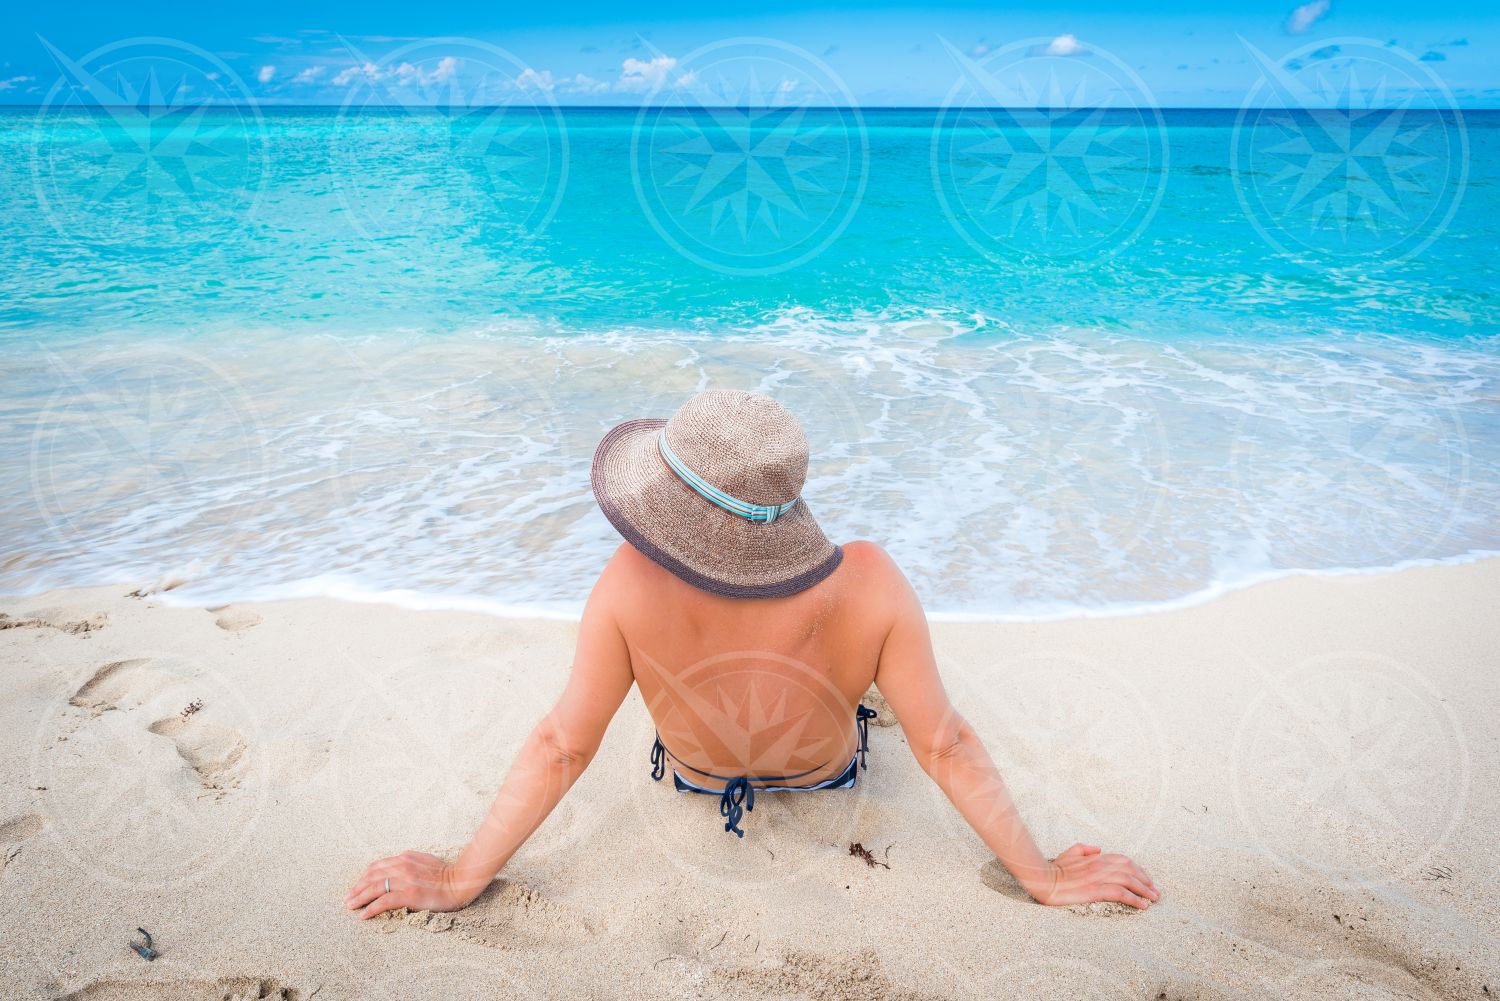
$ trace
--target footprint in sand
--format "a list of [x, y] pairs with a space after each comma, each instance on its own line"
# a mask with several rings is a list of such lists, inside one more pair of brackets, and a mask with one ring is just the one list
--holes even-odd
[[220, 606], [207, 611], [218, 614], [215, 623], [220, 629], [230, 632], [238, 632], [256, 626], [262, 622], [262, 617], [256, 612], [231, 606]]
[[[202, 707], [196, 700], [179, 714], [156, 720], [147, 728], [150, 733], [172, 740], [180, 757], [196, 774], [203, 787], [220, 793], [238, 786], [247, 747], [240, 735], [232, 729], [196, 718], [194, 706]], [[95, 715], [127, 705], [137, 706], [185, 680], [159, 668], [148, 657], [111, 662], [99, 667], [69, 699], [70, 705], [91, 710]], [[65, 735], [76, 732], [76, 726]]]
[[162, 998], [199, 998], [217, 1001], [303, 1001], [312, 996], [275, 978], [224, 977], [214, 980], [177, 980], [150, 982], [127, 980], [105, 980], [94, 982], [76, 991], [58, 996], [54, 1001], [155, 1001]]
[[128, 696], [133, 697], [138, 704], [167, 687], [169, 680], [149, 668], [152, 662], [148, 657], [111, 662], [97, 668], [69, 700], [70, 705], [99, 712], [117, 708]]
[[7, 866], [21, 851], [23, 843], [38, 834], [46, 825], [45, 819], [40, 814], [25, 814], [0, 823], [0, 876], [4, 873]]
[[406, 923], [436, 933], [450, 931], [465, 941], [494, 948], [543, 945], [554, 947], [582, 942], [592, 936], [594, 929], [586, 917], [571, 907], [548, 899], [536, 890], [514, 882], [503, 880], [494, 884], [464, 911], [455, 913], [413, 912], [405, 916]]
[[17, 629], [52, 629], [68, 634], [85, 636], [106, 626], [109, 618], [106, 613], [89, 613], [79, 609], [63, 608], [43, 608], [14, 616], [0, 612], [0, 630]]
[[191, 716], [176, 715], [158, 720], [149, 727], [149, 732], [172, 740], [180, 756], [197, 775], [204, 788], [222, 793], [238, 786], [247, 745], [237, 732], [229, 728], [199, 720]]

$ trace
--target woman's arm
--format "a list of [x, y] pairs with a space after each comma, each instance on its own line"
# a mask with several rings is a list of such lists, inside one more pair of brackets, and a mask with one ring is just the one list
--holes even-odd
[[591, 762], [613, 717], [634, 681], [628, 651], [612, 614], [614, 576], [607, 567], [584, 609], [571, 677], [559, 701], [531, 732], [475, 836], [453, 864], [426, 853], [408, 852], [370, 864], [345, 899], [346, 906], [365, 919], [395, 908], [448, 911], [460, 909], [475, 899], [549, 814]]
[[1154, 884], [1140, 868], [1123, 855], [1101, 853], [1099, 848], [1078, 844], [1051, 861], [1039, 850], [1014, 805], [1001, 776], [976, 733], [951, 705], [939, 677], [926, 620], [917, 596], [897, 567], [886, 558], [885, 578], [893, 617], [879, 660], [876, 684], [900, 723], [917, 760], [988, 847], [1028, 893], [1040, 903], [1058, 905], [1108, 899], [1145, 909], [1160, 896]]

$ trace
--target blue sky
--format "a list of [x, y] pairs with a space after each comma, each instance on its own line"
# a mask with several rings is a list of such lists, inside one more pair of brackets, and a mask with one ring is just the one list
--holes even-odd
[[1140, 11], [1105, 2], [1033, 3], [1003, 7], [961, 3], [934, 10], [861, 2], [810, 7], [774, 0], [728, 6], [672, 0], [625, 14], [618, 4], [420, 4], [345, 0], [316, 6], [277, 0], [250, 5], [211, 5], [170, 1], [145, 5], [69, 6], [34, 4], [8, 12], [0, 47], [0, 103], [41, 104], [73, 67], [97, 67], [106, 57], [87, 58], [98, 47], [147, 35], [183, 42], [209, 53], [226, 72], [204, 70], [230, 95], [271, 104], [342, 104], [354, 87], [372, 85], [438, 90], [471, 85], [482, 68], [482, 53], [423, 40], [451, 36], [473, 39], [512, 54], [511, 85], [565, 104], [638, 104], [664, 89], [703, 83], [704, 47], [739, 36], [768, 37], [808, 53], [826, 68], [837, 88], [864, 105], [938, 105], [960, 77], [962, 58], [989, 60], [1025, 39], [1032, 50], [1126, 67], [1162, 106], [1238, 106], [1261, 75], [1248, 43], [1275, 61], [1303, 49], [1295, 67], [1319, 62], [1335, 71], [1364, 52], [1351, 38], [1369, 39], [1443, 82], [1463, 107], [1500, 107], [1500, 62], [1493, 57], [1500, 40], [1500, 7], [1467, 2], [1425, 6], [1387, 0], [1247, 3], [1231, 13], [1184, 3], [1161, 3]]

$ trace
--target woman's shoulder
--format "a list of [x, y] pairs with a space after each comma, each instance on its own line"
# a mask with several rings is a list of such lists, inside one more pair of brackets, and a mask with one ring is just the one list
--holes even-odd
[[878, 543], [867, 540], [856, 540], [843, 545], [844, 565], [848, 580], [857, 583], [862, 593], [883, 595], [904, 606], [915, 598], [912, 587], [905, 573], [892, 556]]
[[873, 573], [899, 572], [895, 562], [881, 545], [871, 540], [855, 540], [842, 544], [844, 562], [852, 567]]
[[911, 589], [903, 572], [886, 550], [880, 544], [866, 540], [857, 540], [843, 544], [843, 559], [838, 576], [844, 581], [846, 594], [867, 602], [879, 598], [898, 599]]

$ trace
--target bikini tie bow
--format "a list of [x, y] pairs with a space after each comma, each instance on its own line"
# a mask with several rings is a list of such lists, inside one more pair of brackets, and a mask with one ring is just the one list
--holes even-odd
[[737, 825], [746, 810], [753, 810], [754, 796], [754, 788], [746, 777], [735, 777], [727, 783], [721, 795], [720, 810], [721, 816], [727, 818], [724, 830], [734, 833], [740, 838], [744, 838], [744, 831]]

